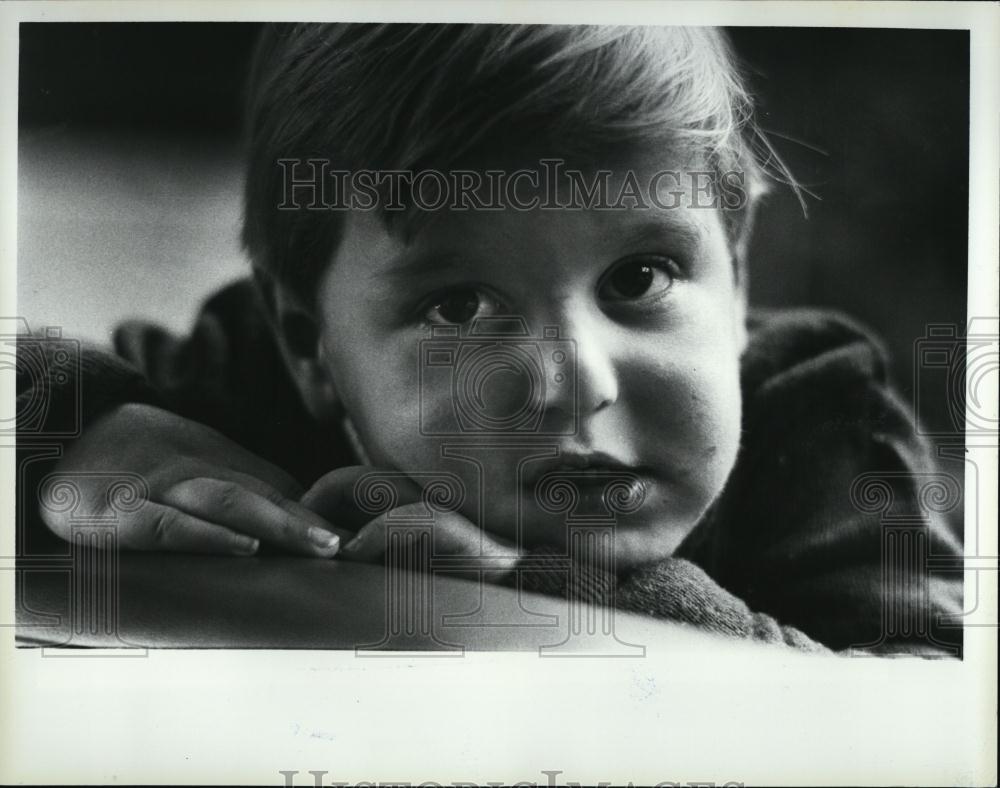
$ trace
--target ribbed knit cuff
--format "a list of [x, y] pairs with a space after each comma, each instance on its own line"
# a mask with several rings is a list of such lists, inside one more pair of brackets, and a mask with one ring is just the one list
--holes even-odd
[[612, 604], [617, 581], [615, 575], [611, 572], [572, 561], [566, 553], [555, 548], [543, 546], [532, 550], [522, 556], [507, 577], [504, 585], [515, 587], [518, 582], [523, 590], [571, 599], [592, 604]]

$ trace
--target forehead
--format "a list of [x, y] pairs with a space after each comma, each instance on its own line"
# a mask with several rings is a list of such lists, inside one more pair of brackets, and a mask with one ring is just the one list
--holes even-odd
[[349, 212], [341, 246], [335, 260], [349, 266], [363, 264], [369, 275], [400, 281], [432, 272], [436, 265], [483, 262], [516, 269], [518, 265], [555, 265], [585, 256], [619, 254], [630, 245], [653, 245], [680, 253], [725, 241], [719, 211], [708, 191], [712, 174], [700, 159], [671, 153], [666, 146], [648, 146], [622, 150], [598, 163], [552, 157], [507, 156], [420, 180], [432, 202], [441, 187], [456, 190], [463, 179], [473, 198], [466, 198], [460, 211], [452, 203], [429, 210], [412, 209], [386, 222], [379, 211]]
[[[453, 208], [460, 202], [459, 210], [407, 211], [420, 219], [418, 226], [448, 213], [463, 213], [463, 207], [487, 206], [486, 211], [473, 209], [473, 213], [485, 212], [518, 214], [531, 213], [529, 206], [536, 205], [548, 213], [560, 208], [576, 212], [592, 207], [603, 210], [637, 207], [643, 201], [653, 208], [657, 197], [662, 204], [677, 202], [689, 204], [697, 188], [714, 175], [699, 151], [687, 151], [665, 140], [638, 144], [620, 144], [601, 153], [579, 154], [560, 152], [558, 147], [549, 145], [478, 156], [441, 170], [424, 170], [415, 174], [414, 180], [422, 185], [422, 191], [433, 200], [439, 193], [439, 187], [446, 186], [455, 200], [449, 207]], [[640, 200], [629, 199], [638, 192]]]

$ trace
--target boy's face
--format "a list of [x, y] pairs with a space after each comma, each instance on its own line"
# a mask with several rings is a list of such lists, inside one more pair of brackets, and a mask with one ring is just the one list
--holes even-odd
[[[387, 229], [376, 211], [350, 214], [342, 243], [320, 284], [321, 366], [331, 378], [374, 465], [412, 474], [447, 471], [461, 478], [468, 492], [462, 512], [491, 531], [510, 539], [526, 545], [565, 543], [565, 514], [548, 513], [535, 499], [535, 484], [548, 471], [571, 471], [581, 496], [577, 514], [600, 512], [604, 482], [616, 474], [633, 474], [646, 498], [637, 512], [619, 516], [615, 544], [619, 567], [670, 555], [722, 490], [738, 452], [741, 417], [739, 357], [745, 342], [743, 296], [737, 285], [719, 210], [690, 207], [690, 179], [680, 179], [689, 192], [681, 207], [613, 210], [438, 211], [408, 244]], [[436, 339], [436, 352], [429, 344], [432, 326], [458, 325], [464, 338], [475, 317], [522, 316], [531, 335], [526, 339]], [[661, 151], [634, 150], [615, 163], [610, 192], [614, 196], [628, 169], [645, 185], [661, 169], [684, 170], [683, 162], [664, 162]], [[661, 178], [661, 203], [676, 203], [677, 181]], [[511, 435], [483, 434], [483, 423], [521, 427]], [[548, 326], [558, 326], [558, 340], [542, 333]]]

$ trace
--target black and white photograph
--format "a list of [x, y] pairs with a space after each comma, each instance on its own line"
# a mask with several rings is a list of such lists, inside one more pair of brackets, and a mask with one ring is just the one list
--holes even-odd
[[[896, 3], [739, 4], [511, 4], [483, 13], [453, 4], [100, 4], [14, 3], [4, 22], [4, 411], [3, 618], [5, 622], [4, 782], [527, 785], [996, 784], [998, 241], [997, 5]], [[65, 739], [86, 755], [49, 760]]]

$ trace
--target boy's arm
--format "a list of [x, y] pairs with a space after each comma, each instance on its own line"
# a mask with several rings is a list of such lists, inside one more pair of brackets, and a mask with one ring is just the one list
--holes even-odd
[[[309, 530], [328, 531], [326, 524], [296, 503], [303, 486], [279, 463], [298, 447], [300, 463], [290, 467], [308, 474], [319, 453], [308, 450], [330, 445], [303, 425], [302, 409], [287, 377], [251, 284], [246, 281], [226, 288], [205, 305], [190, 337], [178, 340], [155, 326], [135, 323], [121, 327], [114, 336], [118, 355], [88, 346], [69, 364], [59, 343], [41, 338], [19, 340], [18, 397], [18, 457], [21, 476], [18, 498], [19, 548], [24, 555], [65, 551], [51, 532], [68, 539], [67, 520], [73, 514], [108, 515], [106, 496], [115, 473], [142, 479], [149, 495], [145, 505], [119, 522], [119, 546], [141, 549], [229, 550], [233, 544], [247, 545], [246, 536], [310, 555], [330, 553], [328, 532], [310, 538]], [[52, 472], [68, 475], [85, 496], [70, 515], [45, 505], [42, 496], [45, 479]]]

